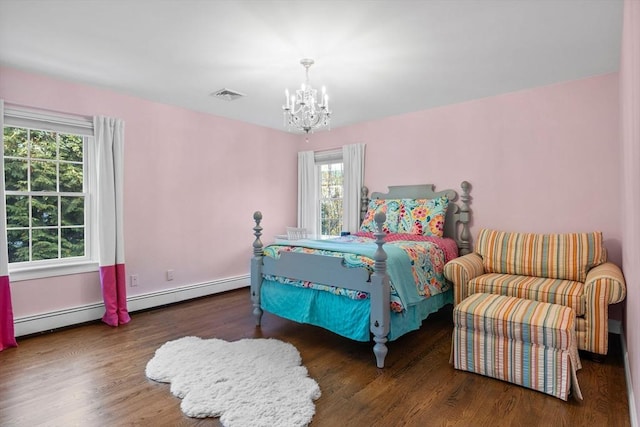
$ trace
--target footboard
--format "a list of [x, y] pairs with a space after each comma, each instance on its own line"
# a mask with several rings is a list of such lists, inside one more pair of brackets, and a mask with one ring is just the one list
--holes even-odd
[[[377, 249], [374, 255], [374, 272], [371, 274], [363, 268], [348, 268], [344, 266], [341, 258], [306, 253], [288, 252], [281, 253], [278, 260], [263, 256], [263, 245], [260, 239], [262, 228], [260, 224], [262, 217], [261, 212], [254, 212], [254, 220], [256, 224], [254, 228], [255, 240], [253, 244], [253, 257], [251, 263], [251, 296], [256, 325], [260, 326], [263, 312], [260, 301], [260, 291], [263, 275], [285, 276], [292, 279], [330, 285], [370, 293], [370, 328], [375, 340], [374, 350], [377, 366], [382, 369], [388, 349], [386, 345], [390, 322], [390, 289], [389, 280], [386, 270], [387, 255], [383, 248], [385, 234], [381, 232], [375, 233]], [[386, 219], [385, 213], [379, 213], [374, 217], [380, 231]]]

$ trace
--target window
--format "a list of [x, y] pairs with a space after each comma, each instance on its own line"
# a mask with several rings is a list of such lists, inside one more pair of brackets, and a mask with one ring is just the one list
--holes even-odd
[[306, 228], [312, 235], [338, 235], [343, 231], [356, 232], [360, 227], [360, 205], [364, 174], [364, 155], [365, 143], [344, 145], [342, 148], [323, 151], [302, 151], [298, 153], [298, 216], [297, 221], [298, 227]]
[[93, 257], [92, 238], [93, 213], [92, 200], [93, 185], [89, 134], [93, 127], [86, 118], [80, 127], [67, 123], [64, 116], [44, 115], [21, 109], [6, 108], [3, 133], [5, 192], [9, 266], [12, 280], [21, 280], [98, 269]]
[[339, 235], [342, 230], [343, 216], [343, 196], [344, 192], [343, 181], [343, 162], [320, 164], [320, 209], [321, 235]]
[[339, 235], [342, 230], [343, 218], [344, 173], [342, 155], [342, 149], [317, 152], [314, 153], [314, 160], [317, 171], [317, 194], [318, 202], [316, 206], [319, 211], [317, 214], [318, 228], [321, 235]]

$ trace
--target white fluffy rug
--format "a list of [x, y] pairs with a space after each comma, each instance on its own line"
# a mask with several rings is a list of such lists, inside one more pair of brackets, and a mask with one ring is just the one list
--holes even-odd
[[315, 412], [314, 402], [321, 394], [318, 384], [309, 376], [306, 368], [302, 366], [300, 354], [293, 345], [274, 339], [243, 339], [232, 343], [218, 339], [203, 339], [196, 337], [185, 337], [180, 339], [168, 342], [161, 346], [146, 366], [146, 376], [155, 381], [171, 383], [171, 393], [182, 399], [181, 408], [186, 415], [192, 417], [220, 417], [220, 421], [225, 427], [292, 426], [305, 426], [309, 424]]

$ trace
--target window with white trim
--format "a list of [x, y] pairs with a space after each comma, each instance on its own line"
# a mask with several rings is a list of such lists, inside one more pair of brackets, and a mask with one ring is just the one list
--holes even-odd
[[95, 223], [95, 210], [93, 204], [95, 189], [93, 155], [90, 143], [93, 132], [93, 124], [90, 119], [15, 107], [5, 107], [3, 136], [6, 216], [6, 226], [10, 272], [12, 280], [17, 280], [96, 270], [97, 266], [93, 227]]

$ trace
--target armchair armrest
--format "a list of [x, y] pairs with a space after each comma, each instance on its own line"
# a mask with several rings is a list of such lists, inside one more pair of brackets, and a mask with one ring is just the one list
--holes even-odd
[[454, 259], [448, 262], [444, 268], [444, 274], [447, 279], [453, 283], [454, 289], [454, 305], [459, 304], [463, 299], [467, 297], [468, 282], [472, 279], [485, 273], [482, 262], [482, 257], [476, 253], [470, 253]]
[[618, 303], [624, 300], [626, 296], [626, 283], [621, 269], [616, 265], [611, 262], [606, 262], [591, 269], [587, 274], [585, 282], [585, 293], [590, 294], [596, 292], [606, 299], [608, 304], [613, 304]]

